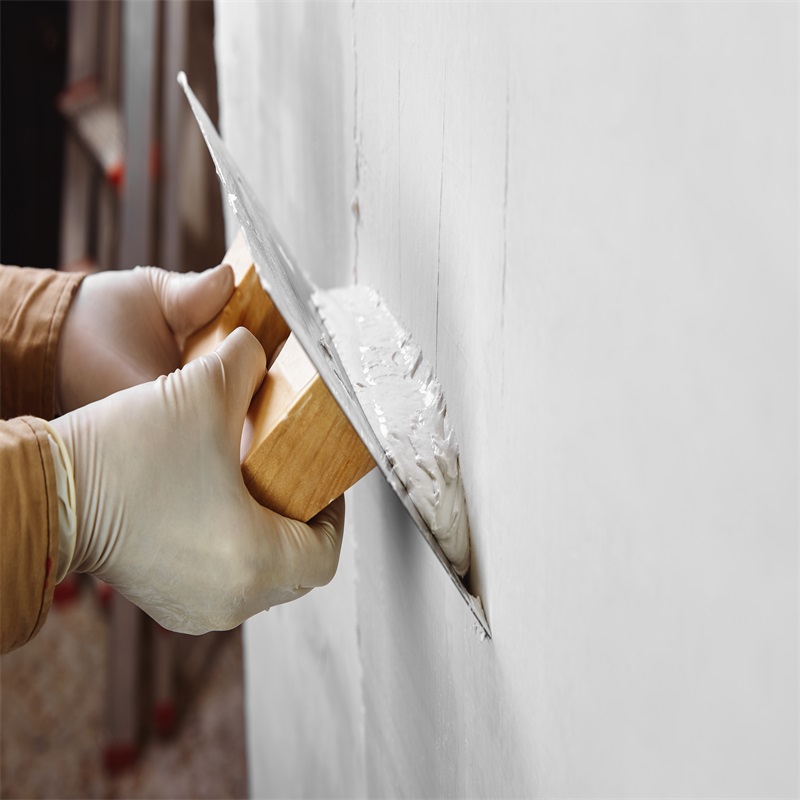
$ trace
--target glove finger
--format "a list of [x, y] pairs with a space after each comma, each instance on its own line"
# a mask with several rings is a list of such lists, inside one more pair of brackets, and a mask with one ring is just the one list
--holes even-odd
[[313, 588], [325, 585], [331, 581], [337, 569], [342, 543], [344, 523], [344, 498], [343, 495], [306, 523], [283, 518], [278, 540], [272, 543], [278, 547], [278, 556], [283, 562], [278, 565], [282, 578], [281, 583], [296, 590]]
[[225, 263], [203, 273], [173, 273], [154, 269], [148, 271], [165, 320], [174, 334], [181, 339], [189, 335], [213, 319], [222, 309], [229, 299], [234, 289], [234, 277], [232, 268]]
[[223, 387], [228, 411], [227, 418], [236, 426], [237, 440], [241, 432], [243, 423], [253, 395], [260, 386], [266, 373], [266, 358], [263, 348], [256, 338], [245, 328], [239, 327], [226, 337], [217, 347], [214, 352], [221, 366]]

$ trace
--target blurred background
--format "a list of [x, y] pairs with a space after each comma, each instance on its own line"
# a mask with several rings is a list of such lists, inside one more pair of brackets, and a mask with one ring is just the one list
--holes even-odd
[[[210, 158], [175, 77], [181, 69], [187, 73], [198, 96], [216, 122], [217, 104], [213, 1], [145, 0], [124, 3], [111, 0], [2, 0], [0, 10], [0, 263], [55, 269], [97, 271], [153, 264], [177, 271], [202, 270], [219, 262], [225, 250], [220, 190]], [[78, 575], [60, 583], [47, 624], [34, 642], [0, 660], [0, 794], [3, 798], [140, 797], [245, 797], [247, 792], [243, 718], [241, 637], [238, 631], [195, 638], [168, 633], [99, 582]]]

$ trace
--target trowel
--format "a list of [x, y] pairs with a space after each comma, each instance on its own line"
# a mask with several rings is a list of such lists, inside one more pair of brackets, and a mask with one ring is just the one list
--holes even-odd
[[480, 600], [469, 593], [411, 498], [368, 420], [360, 404], [333, 340], [312, 298], [317, 288], [295, 262], [254, 191], [250, 187], [187, 81], [185, 74], [181, 72], [177, 79], [187, 97], [214, 163], [224, 194], [240, 225], [261, 283], [317, 371], [320, 377], [446, 572], [473, 615], [482, 633], [489, 638], [491, 634]]

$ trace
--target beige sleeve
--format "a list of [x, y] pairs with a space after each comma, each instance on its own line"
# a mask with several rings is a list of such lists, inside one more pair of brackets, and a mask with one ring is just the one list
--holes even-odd
[[27, 414], [51, 420], [55, 413], [56, 356], [61, 328], [72, 298], [84, 275], [62, 273], [41, 269], [0, 266], [0, 418], [6, 419]]
[[41, 419], [22, 417], [8, 421], [0, 421], [0, 652], [5, 653], [26, 643], [39, 631], [51, 606], [58, 558], [59, 522], [56, 480], [48, 433]]
[[8, 421], [0, 420], [0, 652], [5, 653], [28, 642], [41, 628], [51, 605], [58, 561], [59, 529], [58, 488], [50, 440], [43, 418], [51, 419], [55, 412], [56, 357], [61, 328], [72, 298], [84, 276], [39, 269], [0, 266], [0, 416]]

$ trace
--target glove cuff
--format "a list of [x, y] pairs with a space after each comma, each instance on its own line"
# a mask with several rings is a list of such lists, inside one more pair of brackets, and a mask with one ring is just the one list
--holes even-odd
[[69, 573], [75, 550], [77, 534], [76, 492], [72, 464], [65, 443], [54, 427], [43, 419], [42, 423], [47, 432], [54, 466], [58, 504], [59, 537], [58, 550], [58, 563], [56, 575], [57, 584]]

